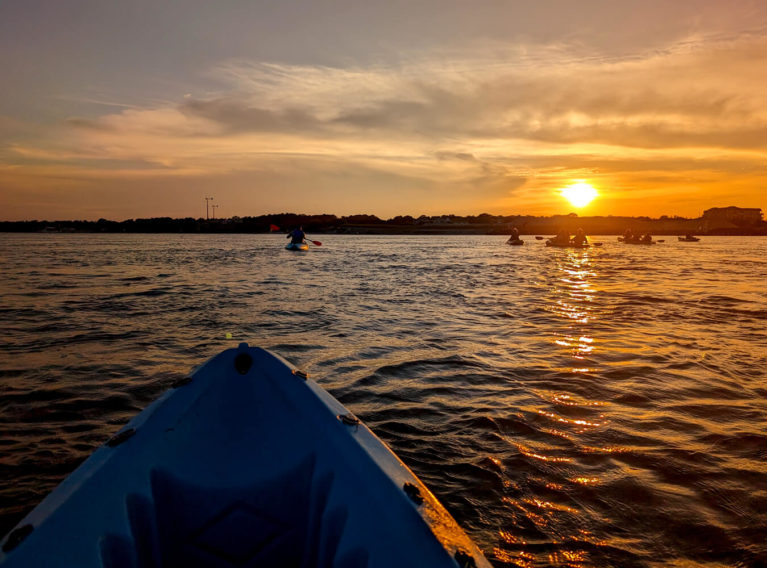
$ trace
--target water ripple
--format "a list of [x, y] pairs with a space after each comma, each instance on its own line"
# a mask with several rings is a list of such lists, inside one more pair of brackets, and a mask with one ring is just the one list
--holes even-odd
[[432, 489], [497, 566], [755, 566], [767, 559], [767, 379], [767, 295], [762, 287], [767, 270], [767, 241], [747, 238], [706, 238], [693, 249], [672, 242], [643, 250], [603, 238], [604, 247], [584, 250], [551, 250], [534, 241], [522, 247], [504, 247], [502, 237], [326, 237], [322, 246], [300, 257], [284, 251], [281, 237], [273, 235], [4, 235], [0, 237], [0, 321], [7, 332], [0, 349], [0, 533], [8, 529], [98, 445], [191, 368], [223, 348], [244, 341], [270, 348], [303, 368], [369, 424]]

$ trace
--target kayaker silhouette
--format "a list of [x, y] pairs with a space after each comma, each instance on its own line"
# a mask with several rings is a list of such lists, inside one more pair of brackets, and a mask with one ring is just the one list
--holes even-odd
[[306, 236], [302, 229], [302, 225], [290, 232], [285, 238], [291, 238], [291, 243], [295, 244], [299, 244], [303, 243]]
[[555, 244], [566, 245], [570, 243], [570, 232], [565, 229], [561, 229], [557, 234], [552, 240]]
[[582, 246], [588, 242], [588, 240], [582, 228], [578, 228], [575, 235], [572, 240], [572, 243], [578, 246]]

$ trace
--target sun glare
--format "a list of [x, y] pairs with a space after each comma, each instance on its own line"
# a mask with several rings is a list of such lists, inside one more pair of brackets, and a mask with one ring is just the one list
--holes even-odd
[[596, 190], [590, 184], [580, 181], [566, 187], [561, 190], [561, 195], [569, 201], [572, 206], [580, 208], [589, 204], [598, 194]]

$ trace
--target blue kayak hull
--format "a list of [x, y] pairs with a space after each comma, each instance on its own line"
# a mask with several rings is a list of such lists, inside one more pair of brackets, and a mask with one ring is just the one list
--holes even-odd
[[309, 247], [307, 243], [288, 243], [285, 248], [288, 250], [299, 251], [308, 251]]
[[0, 562], [3, 566], [128, 568], [170, 566], [385, 567], [491, 567], [480, 551], [418, 478], [377, 437], [324, 389], [277, 355], [245, 344], [218, 354], [151, 404], [71, 474], [3, 540]]

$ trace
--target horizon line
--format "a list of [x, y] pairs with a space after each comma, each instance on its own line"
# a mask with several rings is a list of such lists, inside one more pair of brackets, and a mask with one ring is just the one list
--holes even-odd
[[737, 209], [742, 210], [758, 210], [761, 214], [764, 209], [757, 207], [743, 207], [731, 205], [719, 207], [711, 207], [707, 209], [698, 217], [687, 217], [666, 214], [656, 217], [644, 215], [635, 216], [621, 215], [580, 215], [576, 212], [546, 215], [518, 214], [496, 215], [485, 212], [471, 215], [461, 215], [450, 213], [438, 215], [429, 215], [423, 214], [416, 217], [410, 214], [398, 215], [385, 219], [371, 213], [358, 213], [346, 215], [339, 215], [332, 213], [296, 213], [292, 212], [268, 213], [263, 214], [212, 218], [201, 217], [173, 217], [165, 215], [148, 217], [137, 217], [118, 220], [103, 218], [95, 219], [39, 219], [5, 220], [0, 219], [0, 223], [52, 223], [75, 222], [98, 223], [102, 221], [113, 223], [122, 223], [131, 221], [164, 219], [177, 220], [191, 219], [197, 221], [219, 221], [239, 219], [278, 217], [334, 217], [339, 220], [356, 217], [363, 217], [374, 218], [384, 222], [389, 222], [398, 218], [425, 219], [470, 218], [486, 217], [493, 218], [542, 218], [575, 217], [583, 219], [594, 218], [608, 218], [654, 220], [691, 220], [702, 219], [708, 211], [715, 210]]

